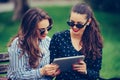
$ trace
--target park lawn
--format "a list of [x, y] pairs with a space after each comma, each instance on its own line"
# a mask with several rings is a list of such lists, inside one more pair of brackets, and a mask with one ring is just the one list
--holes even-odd
[[120, 28], [120, 22], [119, 18], [120, 20], [120, 15], [117, 13], [109, 13], [101, 12], [97, 11], [99, 12], [95, 12], [97, 18], [100, 24], [102, 33], [104, 40], [103, 56], [103, 62], [102, 60], [103, 64], [102, 62], [101, 76], [107, 78], [116, 77], [120, 77], [120, 61], [119, 63], [120, 57], [119, 55], [120, 51], [120, 30], [119, 32]]
[[[120, 15], [116, 13], [108, 13], [100, 11], [94, 11], [95, 13], [95, 15], [100, 24], [101, 33], [102, 33], [104, 40], [103, 57], [102, 64], [102, 68], [100, 72], [100, 76], [104, 78], [120, 77], [120, 55], [119, 57], [120, 49], [120, 44], [119, 46], [120, 40], [120, 35], [119, 37], [120, 31], [120, 26], [119, 22], [120, 24], [119, 18], [120, 20]], [[7, 50], [7, 46], [6, 46], [10, 38], [16, 34], [17, 33], [20, 22], [18, 21], [12, 22], [11, 19], [13, 12], [6, 12], [4, 13], [0, 13], [0, 52], [6, 52]], [[63, 31], [61, 30], [69, 29], [69, 28], [66, 23], [66, 22], [69, 18], [69, 14], [71, 6], [52, 6], [48, 7], [40, 7], [42, 8], [48, 12], [51, 17], [52, 15], [52, 17], [54, 21], [53, 27], [51, 31], [49, 32], [49, 36], [52, 37], [52, 35], [56, 32]]]

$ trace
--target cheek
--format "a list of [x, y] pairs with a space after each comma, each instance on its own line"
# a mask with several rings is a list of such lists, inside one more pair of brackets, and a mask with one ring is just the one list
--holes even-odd
[[85, 27], [81, 29], [80, 28], [79, 32], [82, 33], [85, 31], [86, 27]]
[[81, 29], [83, 31], [87, 28], [85, 27]]
[[85, 30], [87, 26], [85, 26], [81, 29], [84, 31]]

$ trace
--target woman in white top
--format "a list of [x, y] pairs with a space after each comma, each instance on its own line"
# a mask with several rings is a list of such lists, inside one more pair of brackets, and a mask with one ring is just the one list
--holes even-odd
[[7, 77], [12, 80], [25, 80], [23, 79], [32, 80], [51, 80], [53, 76], [57, 75], [60, 72], [58, 71], [57, 70], [58, 66], [57, 65], [49, 64], [50, 60], [50, 56], [49, 58], [50, 53], [48, 48], [50, 43], [50, 38], [47, 36], [48, 32], [52, 27], [52, 20], [44, 10], [36, 8], [32, 8], [34, 9], [29, 9], [24, 15], [22, 19], [20, 27], [18, 33], [15, 37], [13, 37], [8, 46], [8, 51], [10, 59], [10, 62], [8, 70]]

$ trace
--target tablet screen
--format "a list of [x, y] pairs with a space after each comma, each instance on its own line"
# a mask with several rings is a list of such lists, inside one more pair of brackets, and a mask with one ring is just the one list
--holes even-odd
[[66, 57], [60, 58], [55, 58], [53, 62], [54, 63], [58, 65], [59, 65], [59, 67], [61, 71], [65, 71], [72, 70], [72, 65], [78, 62], [80, 61], [78, 60], [84, 60], [85, 56], [83, 55], [81, 55], [79, 56]]

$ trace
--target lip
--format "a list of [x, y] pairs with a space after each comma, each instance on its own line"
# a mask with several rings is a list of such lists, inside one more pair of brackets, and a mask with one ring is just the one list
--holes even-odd
[[42, 37], [46, 37], [46, 35], [42, 35]]
[[75, 32], [77, 32], [81, 29], [76, 29], [72, 28], [72, 30]]

